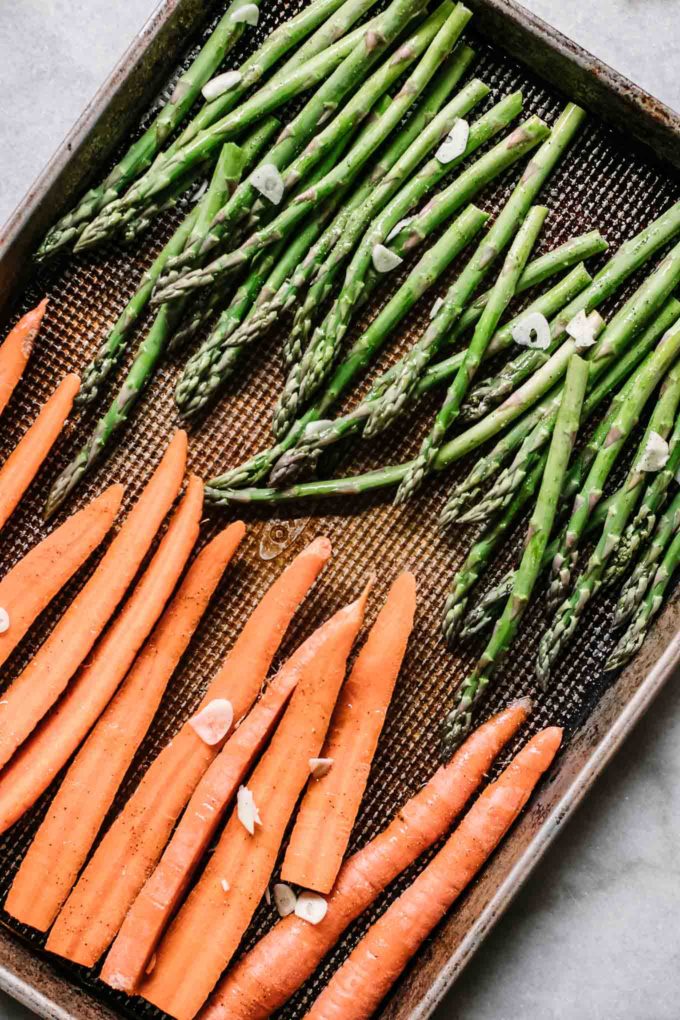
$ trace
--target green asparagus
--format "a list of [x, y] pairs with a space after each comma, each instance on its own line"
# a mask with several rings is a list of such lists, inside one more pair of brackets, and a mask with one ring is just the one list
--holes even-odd
[[430, 469], [448, 431], [457, 417], [469, 386], [476, 374], [502, 316], [515, 294], [518, 282], [537, 239], [548, 211], [546, 207], [533, 206], [528, 211], [512, 243], [460, 367], [449, 387], [443, 404], [436, 416], [433, 426], [422, 445], [415, 462], [399, 486], [395, 498], [395, 503], [405, 503], [418, 491]]
[[655, 574], [650, 588], [637, 610], [627, 630], [614, 649], [605, 665], [608, 670], [614, 670], [622, 667], [632, 658], [642, 645], [652, 622], [661, 610], [669, 585], [680, 561], [680, 533], [676, 533]]
[[656, 572], [657, 566], [680, 527], [680, 492], [677, 492], [671, 503], [660, 519], [654, 530], [652, 537], [626, 583], [622, 589], [613, 620], [614, 626], [621, 626], [632, 618], [649, 589]]
[[553, 434], [547, 463], [536, 504], [529, 525], [522, 559], [514, 579], [511, 595], [487, 645], [470, 677], [461, 684], [454, 696], [454, 705], [446, 717], [445, 739], [448, 746], [457, 747], [471, 728], [473, 708], [481, 698], [515, 638], [540, 572], [543, 555], [551, 534], [562, 484], [579, 427], [581, 409], [588, 379], [588, 365], [575, 353], [570, 360], [557, 421]]
[[[676, 365], [669, 370], [667, 379], [633, 461], [633, 465], [612, 503], [600, 537], [584, 571], [579, 576], [571, 593], [558, 608], [552, 623], [541, 639], [537, 661], [537, 673], [543, 684], [547, 685], [552, 667], [565, 645], [572, 637], [585, 608], [601, 587], [606, 564], [618, 544], [623, 529], [636, 507], [643, 490], [645, 474], [641, 464], [650, 438], [654, 433], [665, 439], [670, 433], [680, 400], [680, 366]], [[636, 375], [636, 385], [644, 390], [644, 382], [641, 377], [647, 366], [643, 366]], [[588, 489], [587, 482], [582, 494], [590, 500], [595, 489]], [[623, 414], [612, 428], [622, 427]], [[555, 557], [560, 558], [560, 548]]]

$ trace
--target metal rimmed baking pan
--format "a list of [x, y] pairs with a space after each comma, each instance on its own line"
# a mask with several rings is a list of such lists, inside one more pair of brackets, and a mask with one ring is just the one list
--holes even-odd
[[[397, 570], [408, 564], [419, 574], [420, 606], [416, 631], [387, 724], [352, 844], [358, 846], [382, 827], [398, 805], [426, 779], [438, 762], [440, 724], [450, 693], [474, 660], [475, 648], [463, 646], [452, 656], [438, 642], [439, 615], [446, 585], [469, 545], [468, 532], [441, 541], [434, 526], [449, 478], [438, 480], [405, 510], [392, 509], [388, 495], [373, 495], [351, 506], [334, 500], [318, 506], [279, 513], [274, 526], [262, 512], [249, 513], [249, 535], [236, 566], [231, 569], [188, 657], [172, 682], [165, 703], [126, 780], [121, 797], [132, 788], [151, 757], [191, 711], [203, 686], [253, 605], [294, 549], [316, 534], [329, 533], [336, 551], [333, 563], [290, 630], [282, 655], [333, 607], [351, 595], [365, 572], [379, 564], [377, 603]], [[174, 212], [158, 224], [133, 252], [112, 246], [88, 258], [66, 260], [35, 271], [29, 256], [48, 227], [92, 178], [97, 178], [172, 73], [187, 57], [187, 42], [196, 43], [218, 7], [195, 0], [165, 0], [11, 219], [0, 241], [0, 328], [48, 291], [51, 308], [31, 367], [2, 424], [0, 457], [10, 449], [60, 375], [83, 364], [132, 291], [140, 273], [174, 225]], [[566, 749], [504, 845], [418, 958], [383, 1009], [383, 1018], [420, 1020], [429, 1015], [560, 828], [679, 661], [680, 608], [670, 604], [635, 662], [611, 683], [601, 670], [611, 645], [606, 597], [591, 609], [580, 639], [560, 666], [558, 680], [547, 696], [536, 691], [532, 669], [537, 639], [547, 619], [539, 604], [525, 627], [512, 658], [483, 709], [485, 715], [519, 693], [537, 694], [530, 732], [552, 721], [566, 726]], [[522, 86], [527, 109], [552, 120], [567, 97], [579, 100], [591, 113], [588, 125], [541, 195], [551, 212], [544, 243], [548, 247], [582, 230], [600, 227], [614, 248], [679, 197], [680, 121], [677, 116], [509, 0], [468, 0], [475, 11], [472, 36], [479, 55], [474, 71], [492, 87], [491, 100]], [[0, 933], [0, 985], [44, 1017], [158, 1017], [154, 1008], [105, 989], [92, 973], [45, 957], [39, 938], [2, 915]], [[193, 432], [191, 448], [192, 467], [206, 476], [237, 461], [268, 439], [267, 414], [280, 372], [275, 335], [250, 360], [217, 409]], [[113, 478], [126, 480], [131, 501], [157, 458], [175, 421], [171, 393], [178, 365], [164, 365], [110, 459], [82, 489], [82, 502]], [[91, 417], [75, 421], [3, 534], [0, 563], [2, 573], [45, 533], [40, 511], [47, 485], [91, 427]], [[301, 1018], [311, 999], [366, 926], [414, 874], [411, 869], [352, 930], [281, 1016]], [[0, 839], [0, 894], [5, 892], [48, 801], [49, 794], [34, 811]], [[409, 455], [434, 404], [426, 404], [409, 437], [390, 436], [364, 446], [355, 469]], [[82, 572], [9, 661], [3, 683], [19, 670], [82, 580]], [[404, 324], [389, 359], [421, 329], [428, 310], [417, 308]], [[295, 0], [264, 9], [258, 33], [262, 34], [301, 3]], [[498, 210], [515, 178], [512, 173], [479, 199], [491, 212]], [[295, 536], [277, 558], [261, 558], [261, 544], [276, 541], [279, 533]], [[244, 942], [250, 944], [272, 920], [265, 910], [258, 914]], [[205, 537], [226, 518], [211, 513]]]

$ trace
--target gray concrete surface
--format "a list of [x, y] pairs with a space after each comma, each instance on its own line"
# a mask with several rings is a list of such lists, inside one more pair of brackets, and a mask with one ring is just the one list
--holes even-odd
[[[486, 943], [437, 1014], [437, 1020], [674, 1020], [680, 1016], [680, 865], [680, 690], [673, 686], [663, 694]], [[130, 0], [114, 5], [104, 0], [0, 0], [0, 223], [5, 219], [154, 6], [156, 0]], [[680, 0], [527, 0], [527, 6], [675, 108], [680, 110], [680, 78], [678, 74]], [[25, 1010], [0, 995], [0, 1018], [15, 1020], [29, 1016]]]

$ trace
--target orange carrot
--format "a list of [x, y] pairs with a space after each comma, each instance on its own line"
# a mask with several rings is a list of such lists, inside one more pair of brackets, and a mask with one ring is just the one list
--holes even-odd
[[199, 783], [174, 834], [159, 863], [130, 909], [102, 967], [101, 979], [115, 988], [132, 993], [143, 977], [148, 963], [165, 928], [186, 890], [191, 879], [238, 788], [270, 735], [290, 695], [298, 683], [302, 669], [317, 655], [318, 643], [313, 635], [290, 658], [273, 680], [267, 691], [228, 740]]
[[72, 407], [74, 399], [80, 387], [80, 378], [74, 374], [68, 374], [61, 382], [43, 406], [38, 415], [0, 469], [0, 529], [4, 526], [42, 465], [60, 434]]
[[368, 1020], [423, 942], [441, 920], [456, 899], [472, 880], [498, 845], [523, 808], [541, 776], [551, 764], [561, 742], [562, 730], [553, 726], [536, 735], [517, 755], [497, 780], [486, 789], [464, 817], [454, 833], [426, 868], [368, 931], [318, 997], [306, 1015], [306, 1020]]
[[102, 541], [112, 524], [119, 509], [124, 491], [123, 485], [112, 485], [82, 510], [74, 514], [25, 555], [0, 581], [0, 605], [8, 615], [9, 627], [0, 637], [0, 666], [4, 663], [35, 620]]
[[55, 709], [30, 738], [0, 775], [0, 832], [15, 822], [46, 788], [76, 749], [107, 706], [159, 617], [181, 574], [198, 534], [203, 494], [202, 481], [192, 475], [186, 494], [152, 560], [135, 589], [89, 659], [65, 692]]
[[40, 304], [24, 315], [10, 332], [0, 347], [0, 414], [4, 410], [23, 372], [30, 357], [36, 336], [40, 327], [48, 302], [46, 297]]
[[292, 914], [275, 925], [227, 974], [201, 1016], [201, 1020], [263, 1020], [279, 1009], [310, 976], [352, 922], [371, 905], [382, 891], [422, 853], [444, 835], [483, 780], [493, 761], [526, 719], [531, 709], [529, 699], [523, 699], [509, 706], [475, 731], [447, 764], [439, 769], [425, 786], [407, 802], [383, 831], [344, 863], [327, 902], [327, 913], [319, 924], [313, 925]]
[[129, 765], [154, 716], [171, 675], [185, 651], [219, 581], [245, 532], [243, 524], [239, 522], [230, 526], [205, 547], [190, 568], [180, 588], [135, 662], [124, 682], [90, 734], [67, 773], [34, 840], [16, 876], [5, 905], [7, 911], [22, 922], [44, 932], [50, 926], [76, 880]]
[[[205, 744], [187, 722], [166, 748], [157, 756], [134, 793], [100, 843], [57, 919], [52, 935], [83, 963], [92, 966], [108, 947], [119, 929], [129, 908], [157, 863], [179, 816], [220, 747]], [[231, 701], [236, 719], [245, 714], [257, 697], [274, 655], [297, 608], [331, 554], [330, 542], [322, 537], [314, 541], [293, 561], [271, 587], [249, 619], [223, 665], [210, 684], [200, 707], [215, 699], [226, 698]]]
[[[320, 751], [345, 671], [346, 661], [363, 620], [368, 588], [361, 598], [333, 616], [313, 637], [318, 652], [308, 663], [268, 749], [247, 784], [262, 820], [250, 833], [235, 810], [202, 875], [159, 946], [154, 967], [137, 992], [176, 1020], [192, 1020], [235, 952], [270, 879], [285, 831], [309, 772], [309, 759]], [[185, 980], [190, 969], [191, 981]]]
[[321, 893], [330, 892], [340, 868], [367, 783], [371, 765], [413, 624], [416, 594], [415, 577], [410, 573], [404, 573], [395, 582], [341, 693], [322, 754], [323, 758], [333, 762], [327, 775], [310, 781], [295, 822], [281, 872], [281, 879]]
[[[120, 602], [148, 550], [159, 527], [180, 487], [186, 461], [187, 441], [185, 432], [178, 432], [168, 448], [159, 466], [94, 573], [59, 621], [32, 660], [4, 694], [0, 704], [0, 767], [4, 765], [62, 693], [78, 667], [84, 660]], [[0, 805], [8, 785], [4, 776], [0, 781]], [[4, 812], [0, 806], [0, 831], [4, 831]]]

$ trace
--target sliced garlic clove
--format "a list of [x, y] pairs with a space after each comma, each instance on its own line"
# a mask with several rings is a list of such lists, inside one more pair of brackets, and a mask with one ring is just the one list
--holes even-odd
[[382, 244], [378, 244], [373, 247], [372, 254], [373, 265], [376, 271], [382, 274], [390, 272], [399, 266], [404, 260]]
[[666, 464], [669, 458], [669, 445], [657, 432], [652, 431], [637, 465], [638, 470], [646, 472], [656, 472], [661, 470]]
[[189, 720], [189, 724], [205, 743], [212, 746], [220, 742], [228, 733], [233, 723], [234, 716], [232, 704], [226, 699], [214, 699]]
[[445, 165], [462, 155], [467, 147], [470, 129], [467, 121], [463, 119], [458, 119], [447, 136], [444, 142], [440, 145], [435, 154], [436, 159], [442, 164]]
[[549, 323], [541, 313], [533, 312], [523, 317], [511, 330], [513, 339], [517, 344], [533, 349], [544, 350], [550, 346], [551, 338]]
[[334, 758], [309, 758], [310, 775], [316, 779], [321, 778], [329, 773], [334, 763]]
[[296, 894], [290, 886], [284, 883], [276, 883], [273, 887], [273, 896], [275, 905], [280, 917], [283, 918], [296, 911], [297, 898]]
[[410, 216], [402, 219], [398, 222], [395, 225], [385, 238], [387, 243], [399, 234], [404, 227], [411, 223], [415, 216]]
[[295, 909], [296, 916], [314, 925], [319, 924], [324, 918], [327, 912], [328, 906], [326, 899], [322, 896], [314, 892], [304, 891], [297, 898]]
[[234, 70], [230, 70], [225, 72], [206, 82], [201, 91], [206, 101], [210, 102], [236, 87], [242, 81], [242, 75], [240, 71]]
[[250, 181], [254, 188], [274, 205], [279, 205], [284, 195], [284, 184], [283, 179], [278, 169], [275, 165], [271, 164], [263, 164], [255, 169], [250, 177]]
[[565, 328], [567, 334], [575, 340], [575, 350], [580, 351], [589, 348], [595, 344], [596, 338], [602, 327], [603, 321], [598, 312], [594, 311], [587, 315], [585, 310], [581, 309], [570, 321]]
[[8, 631], [10, 626], [10, 619], [9, 614], [5, 608], [0, 607], [0, 634]]
[[432, 306], [429, 313], [429, 318], [434, 319], [444, 305], [444, 300], [441, 296], [437, 297]]
[[254, 835], [255, 829], [255, 825], [262, 825], [261, 818], [252, 793], [246, 786], [240, 786], [237, 795], [237, 816], [250, 835]]
[[260, 14], [259, 7], [253, 3], [247, 3], [240, 7], [232, 13], [231, 18], [232, 22], [239, 23], [245, 23], [254, 26], [258, 24]]

